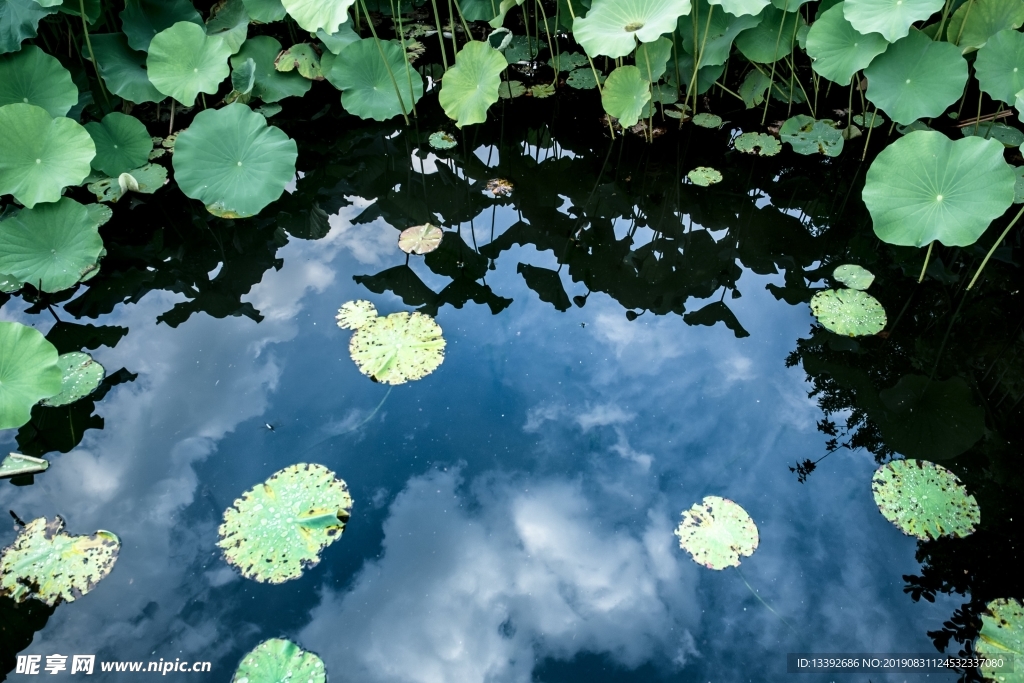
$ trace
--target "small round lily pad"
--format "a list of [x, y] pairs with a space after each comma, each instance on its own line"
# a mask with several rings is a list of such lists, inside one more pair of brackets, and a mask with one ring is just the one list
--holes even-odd
[[499, 87], [499, 97], [503, 99], [511, 99], [520, 97], [526, 94], [527, 90], [523, 83], [517, 80], [511, 80], [509, 81], [502, 81]]
[[1016, 599], [1001, 598], [989, 602], [981, 615], [982, 627], [974, 647], [976, 653], [981, 657], [990, 660], [992, 665], [987, 664], [979, 668], [985, 679], [1005, 683], [1020, 683], [1024, 678], [1024, 674], [1021, 670], [1021, 663], [1024, 659], [1024, 606]]
[[54, 407], [70, 404], [92, 393], [104, 379], [105, 373], [104, 367], [87, 354], [80, 352], [70, 352], [58, 356], [57, 364], [62, 373], [61, 393], [40, 402], [44, 405]]
[[546, 84], [537, 84], [529, 88], [530, 95], [535, 98], [541, 99], [549, 97], [555, 94], [555, 89], [553, 85], [544, 83]]
[[246, 492], [225, 511], [224, 520], [220, 527], [218, 545], [223, 551], [226, 561], [240, 570], [242, 575], [255, 581], [276, 584], [300, 577], [304, 570], [319, 563], [321, 551], [341, 536], [351, 512], [352, 500], [345, 482], [336, 478], [334, 473], [322, 465], [299, 463], [280, 470], [263, 483]]
[[433, 149], [444, 150], [451, 149], [457, 146], [457, 142], [455, 138], [449, 134], [444, 132], [438, 131], [430, 135], [428, 139], [429, 144]]
[[880, 114], [876, 112], [872, 112], [871, 114], [858, 114], [853, 116], [853, 123], [864, 128], [874, 128], [884, 125], [889, 122]]
[[734, 144], [735, 148], [740, 151], [746, 153], [757, 154], [761, 156], [773, 156], [777, 154], [781, 151], [781, 144], [779, 140], [773, 136], [763, 133], [750, 132], [741, 134], [735, 139]]
[[429, 316], [419, 313], [400, 312], [369, 321], [356, 330], [350, 341], [350, 356], [362, 373], [379, 382], [395, 385], [422, 378], [430, 374], [443, 362], [445, 343], [440, 326]]
[[731, 500], [715, 496], [709, 496], [682, 513], [682, 520], [674, 533], [679, 539], [680, 547], [688, 551], [696, 562], [708, 568], [719, 570], [740, 565], [740, 558], [752, 555], [758, 546], [759, 536], [756, 524], [743, 508]]
[[870, 271], [858, 265], [852, 264], [845, 264], [837, 267], [833, 272], [833, 278], [838, 282], [852, 289], [859, 290], [867, 290], [876, 278]]
[[326, 671], [322, 659], [314, 653], [302, 650], [294, 643], [286, 639], [274, 638], [262, 642], [242, 659], [232, 679], [232, 683], [326, 683]]
[[349, 329], [354, 330], [364, 325], [369, 321], [377, 317], [377, 311], [375, 307], [371, 302], [364, 300], [348, 301], [341, 306], [336, 317], [338, 327], [342, 329]]
[[510, 196], [513, 190], [513, 185], [509, 180], [501, 178], [495, 178], [490, 180], [486, 184], [486, 191], [495, 197]]
[[721, 182], [723, 178], [722, 174], [715, 169], [708, 167], [698, 167], [687, 173], [688, 179], [694, 184], [699, 186], [706, 187]]
[[878, 468], [872, 478], [872, 490], [875, 502], [884, 517], [906, 534], [922, 540], [934, 540], [941, 537], [964, 537], [973, 533], [980, 522], [980, 509], [974, 497], [968, 493], [955, 475], [944, 467], [928, 461], [907, 459], [893, 461]]
[[865, 292], [853, 289], [826, 290], [816, 293], [811, 300], [810, 305], [812, 313], [825, 328], [837, 334], [854, 337], [872, 335], [884, 329], [886, 322], [885, 310], [875, 298]]
[[593, 89], [597, 87], [598, 83], [593, 70], [589, 66], [575, 69], [571, 72], [566, 80], [567, 85], [576, 89]]
[[407, 254], [423, 255], [434, 251], [439, 247], [443, 237], [443, 230], [433, 225], [428, 223], [423, 225], [411, 227], [401, 232], [398, 243], [400, 249]]
[[695, 125], [709, 129], [721, 127], [723, 121], [721, 117], [717, 115], [708, 113], [699, 113], [693, 116], [692, 121]]

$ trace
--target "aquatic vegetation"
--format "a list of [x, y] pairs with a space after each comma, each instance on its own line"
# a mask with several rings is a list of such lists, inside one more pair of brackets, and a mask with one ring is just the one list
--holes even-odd
[[645, 106], [651, 100], [650, 84], [643, 76], [639, 68], [629, 65], [616, 68], [610, 73], [604, 84], [601, 95], [604, 109], [609, 115], [619, 120], [619, 124], [624, 127], [631, 127], [637, 123]]
[[[758, 24], [761, 19], [758, 15], [768, 3], [756, 0], [745, 5], [746, 10], [737, 3], [728, 3], [732, 9], [714, 2], [715, 9], [705, 0], [694, 0], [693, 5], [696, 9], [678, 20], [677, 39], [681, 39], [681, 46], [684, 52], [690, 55], [700, 54], [700, 67], [725, 65], [736, 37], [739, 33]], [[695, 42], [694, 21], [695, 15], [697, 19], [697, 38]], [[736, 10], [744, 14], [736, 15], [732, 10]], [[692, 62], [690, 68], [692, 73]]]
[[806, 115], [797, 115], [785, 121], [779, 131], [779, 140], [790, 144], [795, 152], [802, 154], [822, 154], [828, 156], [838, 156], [843, 150], [844, 140], [842, 131], [836, 127], [835, 122], [830, 120], [816, 120]]
[[37, 518], [28, 523], [20, 532], [14, 542], [0, 553], [0, 595], [6, 595], [19, 602], [34, 598], [52, 607], [62, 602], [72, 602], [88, 593], [113, 570], [120, 548], [120, 541], [116, 535], [108, 531], [100, 530], [89, 536], [68, 535], [64, 530], [64, 520], [58, 516], [52, 520]]
[[1020, 28], [1024, 23], [1024, 4], [1018, 0], [973, 0], [958, 7], [949, 19], [946, 35], [948, 41], [959, 46], [964, 53], [971, 52], [985, 45], [989, 38], [1004, 30]]
[[87, 396], [96, 390], [106, 375], [104, 367], [87, 354], [80, 352], [71, 352], [59, 355], [57, 365], [62, 374], [60, 393], [42, 400], [40, 404], [53, 407], [67, 405]]
[[350, 356], [362, 373], [378, 382], [394, 385], [423, 378], [433, 372], [443, 362], [445, 343], [440, 326], [429, 316], [419, 313], [400, 312], [372, 319], [361, 325], [352, 336], [349, 346]]
[[854, 74], [868, 66], [874, 58], [886, 50], [888, 43], [882, 34], [871, 32], [864, 34], [857, 31], [844, 16], [845, 2], [840, 2], [827, 9], [810, 27], [806, 42], [806, 52], [812, 60], [812, 68], [820, 75], [829, 80], [842, 85], [849, 84]]
[[908, 457], [935, 460], [946, 460], [960, 455], [981, 439], [985, 432], [985, 411], [973, 402], [970, 388], [962, 378], [956, 377], [941, 381], [931, 379], [923, 375], [910, 374], [902, 377], [896, 385], [878, 393], [885, 410], [876, 417], [881, 430], [891, 448]]
[[772, 64], [789, 56], [794, 50], [796, 43], [796, 35], [805, 22], [801, 13], [784, 11], [772, 6], [766, 6], [759, 14], [760, 20], [758, 24], [739, 33], [735, 40], [735, 46], [742, 55], [752, 62], [762, 64]]
[[[129, 37], [121, 33], [92, 35], [91, 40], [99, 71], [105, 86], [114, 94], [136, 104], [161, 101], [165, 97], [149, 80], [146, 68], [146, 53], [133, 50], [129, 44]], [[176, 3], [165, 3], [171, 5]]]
[[110, 112], [99, 122], [90, 122], [84, 125], [96, 146], [96, 154], [91, 163], [93, 168], [113, 177], [140, 167], [146, 163], [153, 148], [153, 142], [145, 126], [136, 118], [117, 112]]
[[695, 125], [706, 128], [718, 128], [722, 126], [723, 122], [720, 116], [707, 113], [699, 113], [694, 115], [691, 120]]
[[438, 131], [430, 135], [428, 139], [429, 144], [433, 149], [444, 150], [451, 149], [457, 146], [458, 143], [454, 137], [444, 132]]
[[974, 497], [969, 495], [959, 480], [952, 472], [932, 462], [911, 459], [892, 461], [878, 468], [872, 478], [871, 486], [875, 502], [883, 516], [906, 534], [926, 541], [948, 536], [961, 538], [973, 533], [980, 522], [980, 510]]
[[975, 73], [980, 89], [994, 99], [1007, 103], [1015, 103], [1016, 94], [1024, 88], [1024, 34], [1014, 30], [1003, 30], [990, 37], [978, 50], [975, 62]]
[[872, 112], [871, 114], [858, 114], [852, 117], [853, 123], [864, 128], [876, 128], [884, 125], [889, 122], [880, 114], [876, 112]]
[[751, 556], [758, 546], [759, 538], [757, 526], [747, 512], [733, 501], [716, 496], [706, 496], [703, 500], [682, 513], [682, 520], [674, 533], [679, 539], [680, 547], [690, 553], [694, 561], [710, 569], [720, 570], [729, 567], [739, 567], [741, 557]]
[[0, 106], [15, 103], [25, 103], [40, 107], [53, 117], [64, 117], [72, 107], [78, 103], [79, 96], [78, 89], [72, 81], [71, 74], [62, 66], [58, 60], [34, 45], [27, 45], [16, 53], [0, 56]]
[[501, 74], [509, 64], [502, 53], [493, 49], [487, 42], [469, 41], [456, 55], [455, 65], [444, 74], [438, 100], [450, 119], [455, 120], [458, 127], [482, 122], [486, 120], [488, 108], [499, 99], [498, 89], [501, 82]]
[[57, 365], [57, 349], [36, 330], [20, 323], [0, 322], [0, 348], [4, 361], [0, 366], [0, 429], [19, 427], [29, 421], [32, 408], [37, 402], [55, 395], [61, 390], [61, 370]]
[[398, 245], [401, 250], [408, 254], [422, 255], [435, 251], [440, 245], [444, 234], [441, 229], [428, 223], [423, 225], [409, 228], [400, 233]]
[[375, 307], [371, 302], [364, 300], [346, 302], [340, 307], [336, 320], [339, 328], [354, 330], [363, 326], [368, 322], [378, 317], [377, 311]]
[[514, 189], [513, 184], [509, 180], [502, 178], [494, 178], [487, 181], [485, 185], [485, 191], [494, 197], [506, 197], [511, 195]]
[[274, 638], [262, 642], [242, 659], [232, 679], [232, 683], [279, 683], [293, 680], [297, 683], [326, 683], [327, 677], [323, 661], [314, 653], [302, 650], [294, 643], [286, 639]]
[[244, 577], [260, 582], [277, 584], [300, 577], [303, 571], [319, 563], [321, 551], [341, 536], [351, 513], [352, 500], [345, 482], [337, 478], [334, 473], [322, 465], [300, 463], [281, 469], [264, 482], [247, 491], [225, 511], [223, 523], [219, 527], [219, 545], [227, 562], [238, 569]]
[[782, 149], [780, 141], [773, 136], [763, 133], [748, 132], [740, 135], [734, 140], [734, 145], [737, 150], [742, 152], [764, 156], [773, 156], [779, 153]]
[[16, 453], [11, 453], [0, 461], [0, 478], [10, 478], [41, 473], [47, 470], [49, 466], [49, 462], [43, 459]]
[[829, 290], [817, 292], [810, 301], [811, 312], [826, 329], [837, 334], [851, 337], [873, 335], [883, 330], [886, 324], [886, 314], [884, 308], [873, 296], [857, 289]]
[[936, 12], [942, 9], [943, 4], [942, 0], [904, 0], [895, 3], [884, 0], [846, 0], [844, 4], [844, 16], [857, 31], [863, 34], [876, 33], [880, 34], [892, 44], [908, 35], [914, 22], [926, 19]]
[[280, 0], [284, 8], [300, 27], [312, 33], [322, 30], [327, 34], [335, 34], [348, 19], [348, 12], [356, 0]]
[[[253, 84], [250, 92], [252, 96], [266, 103], [276, 103], [288, 97], [304, 95], [311, 87], [311, 82], [296, 72], [281, 72], [276, 69], [275, 63], [278, 55], [283, 50], [281, 43], [271, 36], [256, 36], [245, 41], [239, 51], [230, 58], [231, 68], [239, 70], [251, 59], [253, 63]], [[330, 80], [329, 74], [324, 75]]]
[[159, 32], [150, 43], [146, 62], [148, 78], [157, 90], [186, 106], [193, 106], [199, 93], [215, 94], [221, 82], [229, 76], [228, 58], [233, 52], [225, 41], [207, 35], [202, 27], [186, 21], [177, 23]]
[[123, 30], [131, 49], [144, 52], [148, 52], [152, 40], [156, 35], [180, 22], [189, 22], [201, 27], [203, 23], [201, 16], [188, 0], [125, 0], [125, 8], [120, 14]]
[[382, 121], [401, 115], [408, 115], [423, 95], [423, 80], [419, 73], [407, 65], [404, 60], [401, 46], [394, 41], [376, 41], [372, 39], [364, 39], [352, 43], [342, 49], [327, 75], [328, 80], [342, 91], [341, 101], [346, 110], [362, 118]]
[[875, 277], [870, 271], [856, 264], [845, 264], [837, 267], [833, 272], [833, 279], [851, 289], [860, 290], [867, 290], [874, 281]]
[[147, 164], [139, 168], [120, 174], [115, 178], [103, 178], [87, 185], [87, 189], [95, 194], [98, 201], [115, 203], [126, 194], [130, 192], [145, 194], [153, 194], [167, 183], [167, 171], [165, 167], [155, 164]]
[[590, 57], [603, 56], [613, 58], [624, 57], [636, 48], [637, 42], [648, 43], [658, 40], [662, 35], [673, 31], [680, 17], [690, 12], [690, 0], [594, 0], [589, 12], [574, 19], [572, 28], [574, 37]]
[[720, 172], [715, 169], [708, 167], [698, 167], [686, 173], [688, 178], [693, 184], [700, 186], [705, 187], [721, 182], [722, 176]]
[[983, 658], [1013, 660], [1013, 666], [983, 666], [979, 669], [987, 680], [991, 679], [1000, 683], [1020, 683], [1024, 678], [1024, 672], [1018, 671], [1018, 665], [1024, 655], [1024, 607], [1019, 600], [1011, 598], [1001, 598], [989, 602], [981, 616], [982, 627], [974, 646], [975, 652]]

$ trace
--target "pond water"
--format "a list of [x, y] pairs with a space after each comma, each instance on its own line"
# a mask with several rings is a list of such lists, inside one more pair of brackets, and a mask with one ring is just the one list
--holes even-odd
[[[429, 118], [414, 129], [351, 123], [336, 108], [313, 120], [309, 103], [279, 124], [299, 140], [301, 177], [291, 193], [254, 220], [233, 222], [213, 218], [178, 194], [119, 209], [103, 234], [110, 250], [100, 275], [55, 309], [62, 331], [43, 304], [11, 299], [1, 314], [63, 338], [65, 350], [85, 348], [120, 380], [103, 397], [66, 408], [36, 409], [32, 424], [2, 434], [7, 450], [47, 455], [53, 465], [27, 486], [0, 485], [0, 506], [24, 520], [62, 514], [71, 533], [113, 530], [123, 543], [115, 570], [85, 597], [54, 609], [0, 599], [2, 671], [15, 681], [15, 654], [95, 654], [98, 661], [209, 661], [211, 673], [168, 673], [164, 680], [229, 680], [242, 656], [265, 638], [285, 636], [322, 657], [332, 680], [371, 682], [778, 681], [787, 675], [787, 653], [936, 653], [961, 651], [978, 633], [973, 621], [988, 599], [1019, 593], [1020, 477], [1013, 466], [1020, 445], [1019, 276], [1006, 253], [952, 327], [953, 309], [973, 252], [940, 249], [924, 284], [915, 285], [921, 252], [885, 247], [872, 238], [859, 194], [864, 169], [856, 158], [761, 158], [724, 151], [731, 129], [676, 131], [671, 120], [655, 143], [602, 136], [601, 124], [529, 102], [462, 136], [450, 153], [428, 152]], [[982, 527], [973, 538], [924, 543], [906, 536], [879, 514], [870, 487], [872, 472], [896, 451], [865, 414], [866, 395], [912, 374], [964, 377], [987, 414], [988, 433], [965, 454], [947, 462], [982, 505]], [[300, 579], [275, 586], [245, 580], [225, 562], [216, 544], [223, 511], [244, 492], [296, 461], [324, 464], [349, 484], [355, 505], [345, 532]], [[423, 380], [389, 388], [359, 374], [333, 316], [342, 302], [370, 299], [382, 314], [420, 309], [435, 315], [448, 343], [443, 365]], [[759, 527], [760, 546], [736, 568], [716, 571], [697, 565], [672, 535], [682, 512], [711, 494], [743, 505]], [[817, 326], [806, 302], [847, 261], [869, 267], [878, 278], [870, 290], [899, 322], [887, 338], [843, 339]], [[398, 230], [428, 221], [449, 230], [438, 253], [408, 258], [397, 247]], [[801, 674], [804, 681], [958, 681], [961, 673]], [[686, 170], [714, 165], [725, 181], [708, 189], [682, 182]], [[511, 196], [494, 197], [483, 188], [494, 177], [512, 182]], [[17, 527], [0, 529], [0, 547], [14, 541]], [[97, 671], [99, 681], [135, 676]]]

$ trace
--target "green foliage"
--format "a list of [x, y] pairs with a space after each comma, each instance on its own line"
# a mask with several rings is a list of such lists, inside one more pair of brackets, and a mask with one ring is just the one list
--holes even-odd
[[870, 271], [858, 265], [852, 264], [845, 264], [837, 267], [833, 272], [833, 278], [838, 282], [852, 289], [861, 290], [867, 290], [874, 281], [875, 277]]
[[199, 93], [215, 94], [220, 84], [229, 75], [228, 60], [232, 50], [225, 40], [209, 37], [201, 27], [189, 22], [180, 22], [156, 34], [150, 43], [147, 61], [148, 76], [153, 85], [163, 94], [172, 97], [185, 106], [193, 106]]
[[399, 237], [398, 246], [404, 253], [422, 255], [435, 251], [440, 245], [444, 234], [441, 229], [428, 223], [420, 226], [415, 226], [402, 231]]
[[87, 189], [96, 195], [98, 201], [115, 203], [127, 193], [132, 192], [147, 194], [153, 194], [167, 182], [167, 172], [165, 168], [157, 164], [147, 164], [141, 167], [120, 174], [116, 177], [103, 178], [87, 185]]
[[[683, 16], [678, 21], [677, 39], [681, 41], [682, 49], [691, 56], [695, 57], [703, 44], [703, 54], [700, 61], [701, 67], [723, 65], [728, 58], [736, 36], [741, 32], [757, 25], [760, 20], [759, 14], [764, 5], [758, 5], [756, 10], [743, 16], [734, 16], [721, 7], [709, 4], [706, 0], [694, 0], [696, 11]], [[693, 23], [695, 13], [697, 17], [697, 42], [694, 41]]]
[[693, 116], [691, 120], [697, 126], [706, 128], [715, 129], [720, 128], [723, 124], [722, 118], [718, 115], [702, 112]]
[[889, 0], [844, 0], [844, 16], [857, 31], [863, 34], [878, 33], [891, 43], [907, 36], [913, 23], [927, 19], [936, 12], [942, 9], [943, 0], [900, 0], [896, 2]]
[[1014, 30], [1004, 30], [990, 37], [986, 43], [978, 50], [975, 62], [975, 73], [981, 90], [994, 99], [1007, 103], [1015, 103], [1016, 94], [1024, 88], [1024, 34]]
[[739, 33], [735, 41], [736, 48], [750, 61], [763, 64], [770, 64], [786, 57], [791, 54], [796, 43], [796, 33], [805, 22], [800, 12], [785, 12], [769, 5], [761, 11], [759, 24]]
[[0, 0], [0, 54], [19, 51], [23, 41], [36, 36], [39, 23], [46, 16], [57, 12], [57, 7], [44, 7], [35, 0]]
[[350, 356], [363, 374], [385, 384], [396, 385], [420, 379], [430, 374], [443, 362], [446, 343], [442, 335], [442, 330], [432, 318], [420, 313], [409, 314], [402, 312], [374, 319], [361, 326], [351, 338], [349, 348]]
[[762, 10], [770, 4], [769, 0], [720, 0], [717, 2], [712, 2], [711, 5], [721, 6], [724, 11], [734, 16], [741, 17], [754, 15], [758, 15]]
[[839, 84], [847, 86], [856, 72], [867, 67], [875, 57], [886, 50], [888, 43], [880, 33], [860, 34], [844, 16], [844, 2], [840, 2], [824, 12], [811, 26], [807, 37], [806, 50], [809, 57], [813, 60], [812, 67], [820, 76]]
[[947, 536], [961, 538], [972, 534], [980, 522], [980, 510], [974, 497], [968, 494], [956, 476], [948, 470], [932, 462], [911, 459], [892, 461], [878, 468], [872, 478], [872, 491], [876, 505], [884, 516], [905, 534], [927, 541]]
[[458, 143], [454, 137], [446, 133], [439, 131], [431, 134], [428, 139], [428, 143], [433, 149], [444, 150], [451, 149], [457, 146]]
[[133, 50], [124, 34], [115, 34], [98, 34], [91, 37], [92, 44], [101, 75], [107, 88], [116, 95], [137, 104], [149, 102], [160, 102], [165, 96], [150, 83], [146, 66], [146, 53]]
[[777, 154], [781, 151], [781, 144], [778, 139], [770, 135], [762, 133], [749, 132], [740, 135], [734, 140], [734, 145], [737, 150], [746, 153], [757, 154], [761, 156], [773, 156]]
[[801, 114], [786, 120], [780, 129], [779, 134], [780, 140], [790, 144], [795, 152], [806, 155], [819, 154], [833, 157], [839, 155], [843, 151], [844, 139], [842, 133], [831, 120], [816, 120], [809, 116]]
[[343, 49], [333, 64], [327, 78], [333, 85], [342, 91], [341, 102], [348, 112], [361, 118], [381, 121], [412, 112], [414, 106], [423, 95], [423, 80], [419, 73], [406, 65], [400, 44], [394, 41], [377, 41], [371, 37], [351, 44]]
[[304, 95], [311, 88], [311, 82], [297, 73], [283, 73], [276, 70], [275, 61], [282, 48], [280, 42], [269, 36], [256, 36], [246, 41], [238, 53], [230, 58], [232, 68], [241, 69], [250, 58], [254, 64], [254, 81], [251, 92], [252, 96], [269, 103], [277, 102], [288, 97]]
[[906, 375], [894, 386], [878, 393], [885, 410], [876, 416], [876, 421], [889, 446], [907, 457], [934, 460], [945, 460], [958, 456], [976, 443], [985, 433], [985, 412], [973, 403], [970, 387], [958, 376], [941, 382], [922, 375]]
[[279, 55], [275, 62], [276, 71], [283, 72], [296, 71], [305, 78], [312, 80], [322, 80], [324, 75], [321, 69], [319, 57], [311, 44], [307, 43], [299, 43], [288, 48]]
[[96, 155], [91, 163], [92, 167], [110, 176], [115, 176], [141, 166], [146, 163], [153, 146], [152, 140], [145, 126], [136, 118], [117, 112], [112, 112], [103, 118], [101, 122], [89, 122], [85, 126], [96, 146]]
[[232, 679], [232, 683], [280, 683], [293, 680], [297, 683], [327, 683], [326, 671], [322, 660], [317, 655], [303, 650], [289, 640], [274, 638], [262, 642], [242, 659]]
[[[345, 302], [340, 308], [335, 318], [339, 328], [349, 330], [354, 330], [359, 328], [378, 317], [377, 310], [371, 302], [363, 300]], [[432, 226], [421, 226], [424, 227], [434, 227]]]
[[723, 178], [720, 172], [715, 169], [708, 167], [697, 167], [687, 173], [687, 178], [695, 185], [703, 187], [707, 187], [711, 185], [719, 183]]
[[575, 39], [591, 57], [604, 56], [614, 58], [623, 57], [634, 51], [638, 40], [642, 43], [654, 42], [666, 33], [671, 33], [676, 27], [678, 18], [690, 12], [690, 0], [595, 0], [586, 16], [577, 16], [573, 24], [573, 34]]
[[255, 22], [262, 23], [269, 23], [282, 20], [286, 15], [286, 11], [281, 0], [242, 0], [249, 17]]
[[629, 65], [616, 68], [608, 77], [604, 85], [601, 98], [604, 109], [609, 115], [619, 120], [620, 125], [624, 127], [630, 127], [636, 124], [645, 106], [651, 99], [650, 83], [643, 76], [639, 68]]
[[835, 334], [852, 337], [873, 335], [883, 330], [886, 324], [886, 313], [881, 304], [873, 297], [865, 292], [855, 289], [831, 290], [818, 291], [811, 300], [810, 305], [812, 313], [824, 327]]
[[338, 31], [340, 25], [347, 21], [349, 9], [355, 4], [355, 0], [282, 0], [282, 4], [287, 12], [296, 22], [300, 27], [312, 33], [322, 30], [329, 35]]
[[751, 517], [743, 508], [731, 500], [715, 496], [706, 496], [703, 500], [682, 513], [682, 520], [674, 533], [678, 537], [681, 548], [688, 551], [695, 562], [710, 569], [719, 570], [740, 565], [740, 558], [752, 555], [759, 545], [758, 529]]
[[31, 104], [42, 108], [53, 117], [64, 116], [78, 102], [79, 96], [78, 90], [73, 83], [69, 72], [63, 68], [57, 59], [47, 54], [34, 45], [26, 45], [18, 52], [12, 54], [0, 56], [0, 106], [15, 103]]
[[9, 478], [40, 473], [46, 471], [49, 466], [49, 462], [43, 459], [33, 457], [15, 453], [11, 453], [0, 461], [0, 478]]
[[203, 23], [200, 15], [188, 0], [125, 0], [125, 8], [120, 14], [124, 33], [132, 50], [148, 51], [152, 39], [159, 33], [179, 22], [189, 22], [203, 28]]
[[985, 45], [989, 38], [1004, 30], [1018, 28], [1024, 24], [1024, 0], [967, 0], [950, 17], [946, 34], [948, 42], [959, 46], [964, 53], [975, 50]]
[[240, 47], [247, 38], [250, 19], [242, 0], [223, 0], [214, 6], [213, 11], [206, 25], [206, 32], [211, 37], [220, 39], [229, 47], [232, 54], [237, 53]]
[[501, 74], [508, 64], [504, 56], [485, 42], [470, 41], [457, 53], [455, 65], [445, 73], [439, 95], [439, 101], [448, 117], [456, 121], [458, 127], [486, 121], [487, 109], [499, 99], [498, 89], [501, 81]]
[[979, 657], [1013, 662], [1013, 667], [1006, 666], [998, 667], [987, 664], [979, 669], [986, 679], [1003, 683], [1021, 683], [1024, 679], [1024, 671], [1021, 671], [1019, 663], [1024, 659], [1024, 607], [1019, 600], [1011, 598], [1001, 598], [989, 602], [981, 616], [982, 627], [974, 648]]
[[67, 405], [87, 396], [97, 389], [105, 377], [105, 369], [87, 354], [80, 352], [71, 352], [59, 355], [57, 365], [62, 374], [61, 390], [57, 395], [44, 399], [40, 404], [55, 407]]
[[30, 420], [32, 406], [39, 401], [57, 394], [61, 388], [61, 370], [57, 367], [58, 356], [56, 348], [32, 327], [13, 322], [0, 322], [0, 355], [4, 360], [0, 365], [0, 429], [18, 428]]

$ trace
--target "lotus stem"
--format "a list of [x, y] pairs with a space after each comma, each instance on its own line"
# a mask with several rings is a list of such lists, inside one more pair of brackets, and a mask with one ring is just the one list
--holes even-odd
[[794, 60], [787, 56], [787, 64], [791, 70], [790, 93], [790, 101], [792, 101], [792, 92], [793, 78], [795, 78], [796, 83], [801, 89], [808, 104], [811, 109], [812, 116], [816, 119], [816, 106], [810, 106], [810, 98], [799, 77], [795, 73], [795, 67]]
[[435, 24], [438, 32], [438, 36], [444, 70], [445, 72], [449, 69], [444, 45], [443, 32], [439, 16], [437, 5], [437, 0], [431, 0], [432, 5], [435, 18]]
[[[410, 95], [413, 91], [413, 85], [411, 73], [412, 69], [408, 58], [408, 54], [405, 45], [405, 41], [404, 32], [400, 10], [400, 6], [401, 0], [399, 0], [397, 15], [394, 0], [390, 0], [393, 16], [398, 16], [398, 28], [401, 47], [406, 68], [408, 83], [410, 90]], [[412, 112], [416, 116], [416, 105], [414, 101], [412, 104]]]
[[1024, 206], [1021, 209], [1002, 233], [989, 250], [967, 288], [968, 292], [972, 289], [990, 259], [998, 247], [1006, 237], [1010, 231], [1018, 221], [1024, 213]]
[[171, 104], [168, 135], [169, 136], [173, 134], [176, 100], [173, 98], [171, 98]]
[[848, 119], [848, 128], [852, 123], [852, 109], [853, 81], [853, 77], [851, 77], [849, 92], [848, 105], [847, 115]]
[[965, 13], [964, 19], [961, 23], [957, 36], [956, 41], [953, 43], [959, 47], [959, 43], [962, 37], [963, 31], [965, 26], [966, 26], [969, 15], [975, 4], [975, 0], [968, 0], [968, 7]]
[[870, 138], [875, 122], [877, 114], [877, 106], [872, 113], [870, 124], [869, 124], [864, 146], [862, 152], [861, 161], [865, 160], [870, 140]]
[[973, 135], [976, 135], [978, 131], [980, 125], [982, 102], [984, 93], [979, 89], [978, 104], [974, 131]]
[[942, 35], [946, 20], [948, 16], [952, 0], [946, 0], [943, 6], [943, 11], [933, 40], [937, 41], [941, 40], [941, 35]]
[[676, 76], [677, 92], [677, 97], [679, 93], [679, 88], [682, 84], [681, 75], [678, 59], [679, 59], [678, 52], [678, 45], [676, 39], [676, 31], [671, 32], [673, 48], [672, 53]]
[[529, 18], [525, 4], [520, 5], [523, 16], [524, 25], [528, 44], [528, 54], [531, 61], [532, 62], [534, 58], [533, 53], [533, 42], [531, 39], [529, 27]]
[[101, 92], [108, 107], [111, 105], [107, 93], [93, 49], [88, 29], [87, 18], [84, 5], [84, 0], [79, 0], [80, 16], [82, 23], [83, 32], [90, 58], [94, 68]]
[[451, 37], [453, 48], [453, 53], [457, 56], [458, 50], [456, 37], [455, 14], [452, 4], [452, 0], [448, 0], [449, 20], [449, 26], [451, 33]]
[[[547, 29], [546, 33], [547, 41], [549, 45], [549, 49], [554, 66], [554, 76], [552, 84], [554, 86], [557, 84], [559, 76], [559, 66], [551, 36], [551, 31]], [[548, 26], [548, 20], [544, 9], [541, 0], [536, 0], [536, 4], [540, 10], [542, 16], [546, 27], [550, 29]]]
[[698, 75], [700, 64], [703, 58], [708, 34], [710, 26], [710, 22], [713, 15], [713, 10], [715, 5], [709, 5], [709, 11], [706, 21], [705, 29], [699, 50], [697, 54], [694, 58], [694, 69], [690, 85], [693, 91], [694, 103], [694, 111], [696, 111], [696, 105], [697, 93], [699, 89], [698, 82]]
[[[603, 96], [603, 86], [593, 60], [589, 54], [584, 49], [584, 54], [586, 54], [589, 63], [593, 72], [599, 93]], [[572, 4], [572, 0], [567, 0], [567, 4], [571, 17], [574, 22], [576, 17]], [[607, 121], [612, 140], [614, 142], [615, 135], [613, 126], [609, 117], [608, 121]]]
[[408, 115], [400, 89], [395, 76], [381, 46], [381, 42], [377, 36], [376, 31], [365, 4], [365, 0], [359, 0], [365, 15], [379, 53], [395, 89], [406, 125], [409, 125], [410, 121]]
[[713, 84], [718, 87], [723, 91], [729, 94], [742, 102], [743, 98], [735, 92], [731, 90], [717, 81]]
[[975, 119], [968, 119], [957, 124], [956, 127], [961, 128], [974, 124], [977, 122], [987, 122], [994, 121], [1001, 118], [1006, 118], [1012, 116], [1013, 112], [1012, 110], [1004, 110], [991, 114], [987, 114]]
[[[693, 48], [695, 52], [697, 51], [698, 37], [699, 7], [698, 2], [691, 2], [692, 12], [692, 17], [691, 21], [693, 36]], [[690, 101], [691, 91], [694, 90], [694, 80], [692, 79], [687, 85], [686, 97], [684, 104]], [[697, 114], [697, 97], [693, 96], [693, 108], [691, 116]], [[694, 58], [695, 74], [698, 64], [698, 58], [696, 54], [692, 57]]]
[[459, 16], [461, 22], [463, 26], [465, 32], [469, 40], [474, 40], [468, 24], [464, 16], [460, 5], [459, 0], [454, 0], [455, 8]]
[[927, 251], [925, 260], [918, 280], [918, 284], [923, 282], [933, 249], [935, 241], [934, 240], [929, 243]]
[[774, 77], [775, 69], [778, 59], [778, 51], [782, 32], [786, 19], [784, 15], [779, 28], [775, 49], [773, 55], [775, 59], [772, 63], [771, 73], [769, 77], [770, 82], [769, 86], [768, 95], [766, 96], [761, 125], [765, 124], [767, 114], [767, 110], [770, 102], [772, 89], [774, 82]]
[[759, 595], [747, 581], [737, 565], [735, 568], [737, 573], [751, 592], [762, 604], [785, 624], [794, 634], [799, 635], [797, 631], [779, 614], [766, 602]]

